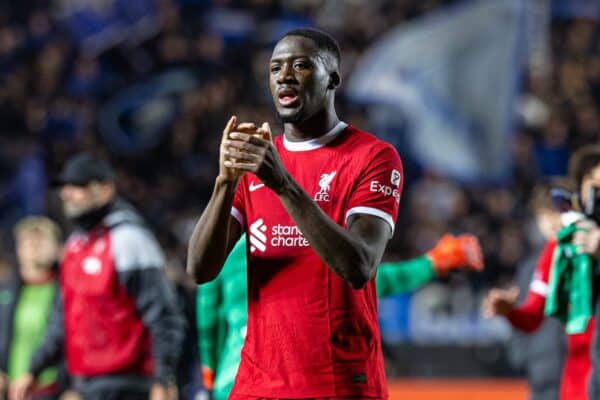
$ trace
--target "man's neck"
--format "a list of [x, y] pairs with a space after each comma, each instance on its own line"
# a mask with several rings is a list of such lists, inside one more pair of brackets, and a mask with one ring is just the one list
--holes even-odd
[[334, 109], [332, 108], [322, 110], [304, 121], [293, 123], [284, 123], [284, 133], [287, 140], [292, 141], [303, 141], [317, 138], [323, 136], [337, 125], [340, 121]]
[[112, 207], [113, 202], [112, 199], [109, 202], [96, 208], [89, 211], [75, 218], [73, 218], [73, 222], [81, 229], [85, 231], [89, 231], [93, 229], [99, 225], [110, 211]]

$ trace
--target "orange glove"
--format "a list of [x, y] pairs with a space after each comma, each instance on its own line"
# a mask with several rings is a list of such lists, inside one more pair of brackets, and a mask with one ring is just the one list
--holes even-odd
[[206, 390], [213, 390], [214, 386], [214, 382], [215, 376], [214, 371], [210, 368], [206, 366], [202, 366], [201, 370], [202, 372], [202, 377], [203, 385]]
[[434, 268], [439, 276], [446, 275], [449, 271], [463, 267], [469, 269], [479, 271], [483, 270], [483, 261], [482, 250], [478, 240], [474, 235], [468, 234], [461, 235], [457, 237], [446, 233], [438, 242], [434, 248], [426, 254], [431, 260]]

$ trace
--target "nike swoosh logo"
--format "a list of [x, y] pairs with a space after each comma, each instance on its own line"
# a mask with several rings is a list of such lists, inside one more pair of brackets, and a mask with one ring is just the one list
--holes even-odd
[[256, 184], [253, 182], [249, 185], [249, 191], [252, 192], [259, 189], [264, 186], [266, 186], [262, 183]]

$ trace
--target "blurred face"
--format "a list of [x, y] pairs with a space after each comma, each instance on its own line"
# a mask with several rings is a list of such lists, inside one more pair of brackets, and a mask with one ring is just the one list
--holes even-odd
[[114, 192], [114, 187], [112, 183], [103, 183], [93, 182], [83, 186], [68, 184], [64, 185], [60, 191], [60, 197], [63, 203], [63, 210], [67, 218], [76, 218], [98, 208], [102, 207], [111, 199]]
[[270, 76], [269, 83], [272, 96], [278, 115], [284, 123], [293, 123], [303, 121], [327, 107], [330, 77], [323, 58], [320, 54], [315, 43], [310, 39], [298, 36], [288, 36], [279, 41], [274, 50], [270, 62]]
[[581, 185], [580, 192], [581, 198], [584, 204], [586, 203], [590, 188], [595, 187], [600, 190], [600, 164], [592, 169], [588, 174], [583, 177]]
[[34, 230], [28, 230], [19, 233], [16, 238], [16, 247], [20, 268], [31, 268], [47, 270], [51, 268], [53, 264], [57, 261], [59, 253], [59, 244], [51, 235], [46, 232]]
[[559, 212], [552, 209], [542, 208], [537, 211], [536, 216], [536, 221], [538, 228], [546, 240], [549, 240], [555, 238], [562, 226], [561, 218]]

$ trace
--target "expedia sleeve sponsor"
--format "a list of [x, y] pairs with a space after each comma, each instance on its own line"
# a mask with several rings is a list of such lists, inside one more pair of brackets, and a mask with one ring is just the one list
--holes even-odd
[[403, 173], [401, 161], [395, 149], [388, 144], [380, 143], [376, 149], [365, 163], [356, 183], [350, 198], [346, 215], [346, 221], [352, 214], [369, 214], [384, 219], [391, 227], [393, 231], [398, 211], [403, 185]]
[[372, 180], [369, 186], [370, 192], [375, 193], [379, 193], [385, 196], [391, 196], [395, 199], [397, 203], [399, 203], [401, 194], [399, 188], [388, 185], [377, 180]]

